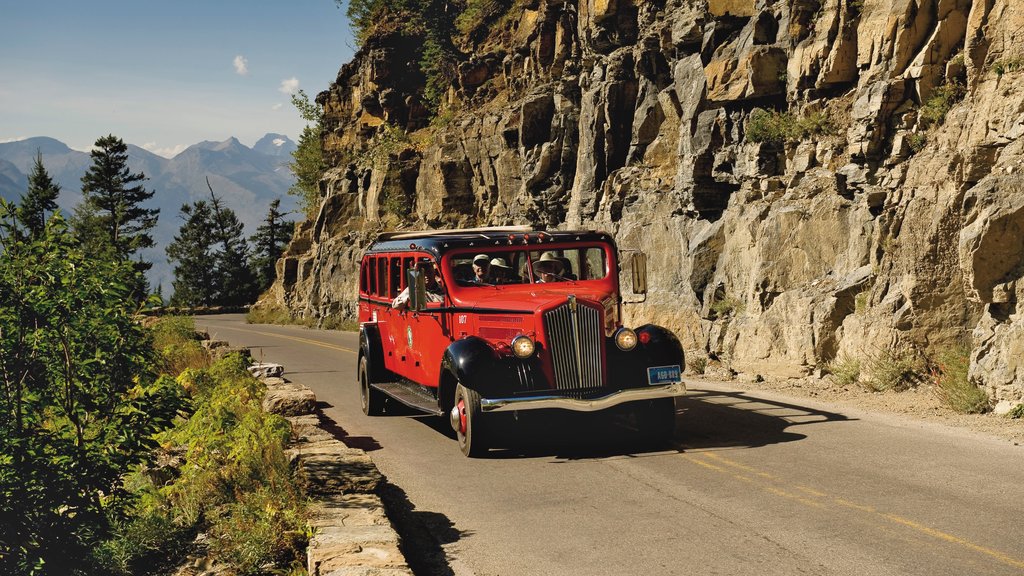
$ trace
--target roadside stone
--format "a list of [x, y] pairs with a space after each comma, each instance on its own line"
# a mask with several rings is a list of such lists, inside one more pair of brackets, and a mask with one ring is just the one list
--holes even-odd
[[298, 416], [285, 416], [291, 425], [291, 444], [298, 444], [328, 441], [334, 439], [333, 435], [322, 428], [320, 418], [314, 414], [306, 414]]
[[308, 387], [292, 383], [284, 383], [273, 385], [268, 384], [266, 394], [263, 400], [263, 408], [267, 412], [284, 416], [298, 416], [313, 413], [316, 407], [316, 396]]
[[299, 445], [286, 451], [298, 479], [305, 487], [308, 493], [318, 495], [360, 493], [373, 493], [383, 481], [383, 477], [363, 450], [349, 448], [336, 439]]

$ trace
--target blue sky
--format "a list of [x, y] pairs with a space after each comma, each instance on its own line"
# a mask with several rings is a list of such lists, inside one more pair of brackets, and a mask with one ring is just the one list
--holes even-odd
[[39, 135], [59, 139], [75, 149], [88, 150], [96, 139], [109, 133], [168, 157], [190, 145], [206, 140], [221, 141], [233, 136], [249, 146], [269, 131], [297, 138], [304, 124], [290, 101], [290, 93], [301, 88], [312, 98], [333, 81], [339, 68], [353, 57], [354, 44], [345, 13], [333, 0], [282, 0], [266, 2], [234, 0], [125, 1], [121, 0], [0, 0], [0, 143]]

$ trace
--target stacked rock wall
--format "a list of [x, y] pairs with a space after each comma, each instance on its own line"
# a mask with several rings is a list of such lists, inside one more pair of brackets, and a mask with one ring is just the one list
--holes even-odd
[[[1024, 3], [1008, 0], [524, 0], [471, 46], [444, 103], [447, 110], [430, 124], [417, 95], [419, 77], [410, 70], [406, 38], [372, 38], [318, 101], [324, 107], [329, 131], [324, 143], [334, 167], [323, 181], [324, 203], [317, 220], [303, 227], [279, 268], [279, 281], [265, 299], [317, 318], [354, 313], [356, 261], [369, 238], [383, 228], [516, 224], [607, 229], [625, 247], [649, 254], [652, 291], [645, 304], [627, 307], [627, 323], [654, 321], [676, 330], [693, 356], [720, 359], [737, 372], [782, 377], [808, 376], [835, 358], [863, 357], [899, 347], [929, 358], [960, 344], [972, 349], [972, 377], [1000, 401], [1024, 397], [1023, 320], [1016, 307], [1024, 289], [1024, 165]], [[781, 126], [781, 135], [755, 137], [767, 117]], [[410, 137], [395, 142], [395, 129]]]

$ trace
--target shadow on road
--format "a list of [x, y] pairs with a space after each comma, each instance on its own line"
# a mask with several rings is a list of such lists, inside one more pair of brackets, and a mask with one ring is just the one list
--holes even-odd
[[794, 427], [831, 422], [846, 421], [851, 419], [842, 414], [815, 409], [795, 404], [756, 398], [741, 392], [692, 390], [677, 401], [677, 409], [682, 410], [682, 417], [677, 420], [676, 439], [681, 450], [731, 447], [756, 447], [800, 440], [807, 436], [793, 431]]
[[[628, 410], [599, 414], [592, 414], [553, 410], [526, 412], [516, 415], [504, 413], [490, 415], [495, 429], [494, 447], [486, 457], [499, 459], [516, 458], [554, 458], [565, 461], [625, 456], [636, 457], [661, 453], [701, 449], [746, 447], [750, 448], [801, 440], [807, 436], [793, 430], [799, 426], [851, 420], [848, 416], [790, 403], [761, 399], [739, 392], [693, 390], [676, 401], [676, 428], [672, 442], [653, 442], [643, 437], [635, 420]], [[454, 440], [454, 434], [446, 418], [423, 416], [416, 419], [426, 426]]]
[[453, 576], [454, 572], [449, 565], [443, 547], [444, 545], [456, 542], [464, 537], [472, 535], [472, 531], [461, 531], [455, 528], [453, 522], [443, 514], [418, 510], [409, 500], [405, 491], [385, 480], [378, 492], [385, 506], [386, 513], [400, 536], [400, 547], [413, 574], [436, 576]]
[[334, 407], [328, 402], [318, 401], [316, 405], [316, 414], [320, 419], [320, 427], [350, 448], [355, 448], [370, 452], [381, 449], [381, 445], [374, 438], [365, 436], [352, 436], [334, 420], [325, 414], [325, 410]]

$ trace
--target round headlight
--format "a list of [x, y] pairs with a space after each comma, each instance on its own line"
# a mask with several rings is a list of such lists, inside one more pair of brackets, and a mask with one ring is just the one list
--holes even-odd
[[523, 335], [519, 335], [512, 340], [511, 347], [514, 355], [519, 358], [525, 359], [533, 355], [535, 350], [535, 343], [527, 336]]
[[631, 350], [637, 346], [637, 335], [633, 330], [622, 326], [615, 334], [615, 341], [616, 345], [620, 350], [627, 351]]

